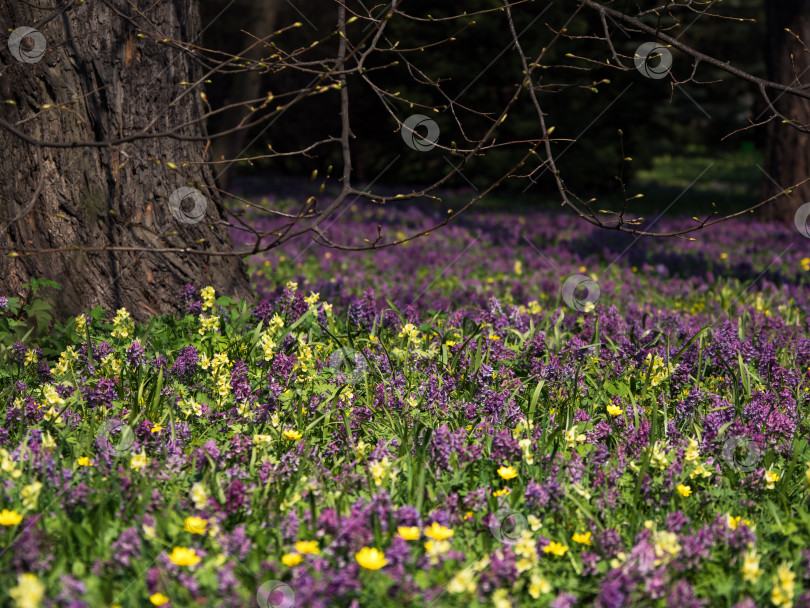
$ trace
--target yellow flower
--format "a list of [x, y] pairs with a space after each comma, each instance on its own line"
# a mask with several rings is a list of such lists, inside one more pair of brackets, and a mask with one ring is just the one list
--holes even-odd
[[203, 300], [201, 308], [204, 310], [208, 310], [213, 309], [215, 301], [215, 289], [211, 286], [207, 286], [201, 290], [201, 296]]
[[517, 571], [521, 573], [531, 569], [537, 562], [538, 558], [535, 541], [530, 530], [523, 530], [519, 538], [513, 548], [514, 554], [520, 558], [516, 563]]
[[445, 540], [429, 540], [423, 544], [429, 558], [430, 563], [435, 565], [438, 561], [439, 556], [448, 552], [451, 546], [449, 542]]
[[401, 526], [397, 528], [398, 535], [402, 538], [407, 541], [418, 540], [421, 534], [419, 528], [415, 526], [411, 527]]
[[712, 475], [711, 471], [705, 468], [704, 464], [698, 464], [695, 468], [690, 474], [690, 479], [693, 479], [699, 476], [704, 478], [709, 477]]
[[253, 440], [254, 444], [260, 445], [265, 444], [270, 444], [272, 441], [272, 436], [265, 434], [253, 434]]
[[618, 416], [622, 414], [623, 410], [618, 406], [612, 403], [607, 406], [607, 412], [612, 416]]
[[179, 566], [193, 566], [197, 564], [201, 561], [201, 557], [197, 555], [195, 549], [174, 546], [172, 553], [167, 557], [175, 564]]
[[520, 275], [522, 274], [522, 263], [520, 260], [516, 260], [514, 264], [514, 270], [515, 274]]
[[507, 466], [501, 466], [497, 471], [498, 475], [502, 478], [508, 480], [512, 479], [518, 476], [518, 474], [515, 468], [511, 466], [505, 467]]
[[192, 534], [199, 534], [201, 535], [205, 533], [207, 524], [208, 523], [206, 519], [194, 516], [186, 517], [184, 524], [184, 531], [188, 532]]
[[42, 483], [37, 481], [25, 486], [22, 490], [23, 505], [27, 510], [31, 510], [35, 509], [42, 487]]
[[764, 473], [764, 477], [766, 484], [766, 488], [770, 490], [774, 489], [774, 484], [780, 479], [780, 475], [776, 472], [769, 469]]
[[391, 464], [387, 456], [380, 461], [374, 461], [370, 463], [370, 470], [376, 486], [381, 486], [385, 475], [390, 473], [391, 468]]
[[319, 549], [317, 541], [298, 541], [295, 545], [295, 549], [301, 554], [319, 554]]
[[425, 536], [435, 540], [445, 540], [454, 536], [454, 532], [452, 529], [445, 527], [434, 521], [430, 527], [426, 528], [424, 532]]
[[170, 601], [168, 597], [161, 593], [157, 593], [150, 595], [149, 599], [151, 603], [155, 606], [162, 606], [166, 604]]
[[0, 525], [8, 527], [13, 526], [18, 524], [22, 521], [23, 517], [22, 515], [13, 510], [10, 511], [4, 508], [0, 513]]
[[739, 524], [741, 520], [741, 516], [737, 516], [735, 517], [729, 514], [727, 517], [727, 523], [730, 529], [735, 530], [739, 527]]
[[42, 447], [47, 450], [52, 450], [56, 448], [56, 443], [54, 439], [49, 432], [42, 433]]
[[364, 547], [355, 554], [356, 561], [363, 569], [376, 570], [384, 567], [387, 563], [384, 553], [375, 548]]
[[284, 565], [290, 567], [294, 567], [298, 565], [303, 561], [303, 557], [297, 553], [287, 553], [282, 556], [281, 560]]
[[493, 492], [493, 496], [498, 497], [511, 494], [511, 489], [509, 488], [502, 488], [504, 489], [497, 490]]
[[563, 556], [568, 551], [568, 547], [558, 542], [552, 541], [542, 549], [544, 553], [551, 553], [557, 556]]
[[474, 593], [476, 589], [476, 584], [474, 578], [474, 573], [472, 569], [468, 568], [464, 568], [456, 574], [447, 586], [447, 590], [448, 592], [457, 594], [466, 592], [470, 593]]
[[421, 343], [421, 337], [416, 327], [410, 323], [406, 323], [402, 328], [398, 335], [399, 338], [406, 337], [408, 341], [417, 344]]
[[93, 462], [89, 459], [89, 457], [84, 456], [77, 459], [77, 465], [79, 466], [90, 467], [94, 466]]
[[507, 589], [496, 589], [492, 595], [492, 600], [494, 608], [512, 608], [512, 604], [509, 598]]
[[195, 482], [190, 491], [190, 497], [194, 504], [195, 508], [201, 510], [206, 506], [207, 500], [207, 493], [203, 484], [199, 482]]
[[151, 433], [156, 433], [160, 432], [163, 428], [162, 426], [158, 424], [154, 424], [152, 428], [150, 430]]
[[44, 596], [45, 588], [34, 573], [24, 573], [17, 576], [17, 585], [9, 590], [9, 595], [15, 602], [17, 608], [37, 608]]
[[576, 533], [571, 537], [576, 543], [587, 545], [591, 545], [591, 533], [592, 532], [588, 531], [584, 533]]
[[744, 553], [744, 559], [742, 568], [743, 578], [745, 581], [756, 582], [759, 578], [761, 574], [760, 563], [760, 556], [758, 556], [756, 550], [753, 546], [749, 546], [748, 550]]
[[692, 491], [691, 487], [687, 485], [683, 484], [678, 484], [676, 488], [679, 494], [684, 497], [687, 497], [691, 495]]
[[285, 430], [283, 433], [283, 438], [289, 441], [295, 441], [299, 440], [302, 436], [302, 434], [296, 430]]
[[653, 537], [655, 542], [654, 549], [655, 553], [658, 558], [668, 558], [676, 555], [680, 552], [681, 548], [676, 534], [668, 531], [660, 531], [655, 533]]
[[774, 587], [772, 591], [771, 600], [774, 605], [778, 607], [783, 606], [786, 608], [792, 608], [795, 589], [795, 574], [792, 572], [788, 563], [784, 562], [778, 567], [777, 572], [773, 577]]
[[113, 321], [114, 328], [111, 334], [113, 337], [128, 338], [134, 331], [134, 323], [129, 313], [125, 308], [121, 308], [117, 312], [116, 316]]
[[135, 470], [140, 471], [146, 467], [150, 459], [145, 455], [145, 448], [142, 448], [140, 453], [136, 454], [131, 457], [130, 467]]
[[538, 599], [542, 593], [543, 594], [550, 593], [552, 588], [548, 581], [537, 573], [532, 573], [529, 588], [529, 595], [534, 599]]

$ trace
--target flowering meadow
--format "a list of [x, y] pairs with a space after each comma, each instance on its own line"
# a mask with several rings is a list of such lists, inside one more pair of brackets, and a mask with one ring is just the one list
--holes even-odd
[[[0, 605], [20, 607], [435, 607], [810, 607], [810, 450], [807, 443], [810, 390], [810, 241], [792, 227], [747, 220], [724, 224], [684, 239], [648, 240], [591, 228], [575, 218], [546, 213], [469, 213], [447, 227], [402, 246], [365, 253], [327, 249], [299, 240], [249, 260], [258, 297], [255, 303], [237, 302], [203, 284], [188, 287], [177, 297], [177, 313], [136, 323], [129, 312], [94, 309], [63, 324], [47, 322], [47, 305], [36, 298], [44, 283], [32, 280], [30, 298], [0, 298], [0, 415]], [[324, 231], [337, 241], [358, 245], [375, 238], [382, 217], [393, 237], [431, 226], [440, 214], [411, 206], [400, 210], [351, 211]], [[589, 278], [599, 289], [569, 304], [560, 291], [572, 274]], [[684, 218], [656, 228], [675, 228], [693, 222]]]

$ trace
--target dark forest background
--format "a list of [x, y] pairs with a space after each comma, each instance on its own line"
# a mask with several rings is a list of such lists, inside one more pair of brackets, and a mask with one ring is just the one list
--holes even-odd
[[[574, 145], [559, 142], [558, 149], [566, 149], [557, 161], [563, 176], [575, 176], [575, 189], [584, 197], [616, 194], [618, 174], [632, 185], [644, 183], [666, 196], [669, 189], [686, 186], [704, 167], [696, 158], [710, 158], [716, 162], [705, 184], [720, 186], [710, 197], [721, 202], [739, 195], [757, 195], [762, 176], [756, 168], [765, 146], [765, 128], [753, 129], [722, 139], [764, 112], [765, 105], [754, 86], [708, 66], [701, 66], [696, 79], [709, 84], [672, 87], [670, 78], [656, 80], [571, 58], [568, 54], [603, 62], [609, 57], [606, 44], [584, 38], [552, 46], [547, 63], [558, 66], [544, 70], [544, 83], [562, 83], [555, 91], [540, 94], [556, 137], [578, 139]], [[495, 15], [476, 19], [476, 26], [458, 35], [454, 42], [430, 47], [437, 39], [437, 29], [400, 19], [391, 22], [390, 36], [412, 47], [426, 45], [416, 63], [431, 77], [454, 75], [442, 84], [447, 95], [473, 108], [494, 112], [501, 110], [521, 79], [521, 68], [504, 20]], [[447, 172], [451, 158], [402, 149], [399, 131], [377, 97], [363, 86], [351, 88], [354, 163], [359, 181], [382, 183], [428, 183]], [[765, 77], [765, 8], [759, 0], [730, 0], [722, 4], [723, 12], [746, 20], [738, 22], [693, 16], [670, 34], [714, 57], [730, 60], [735, 67]], [[334, 96], [318, 96], [293, 108], [270, 127], [245, 134], [248, 153], [260, 153], [270, 145], [275, 149], [294, 149], [336, 130], [339, 99]], [[571, 13], [573, 3], [556, 3], [544, 11], [546, 3], [536, 2], [513, 12], [527, 56], [535, 56]], [[334, 11], [318, 11], [315, 1], [279, 2], [276, 27], [298, 21], [304, 24], [291, 34], [302, 47], [334, 30]], [[484, 187], [503, 174], [519, 159], [520, 149], [488, 153], [485, 161], [473, 162], [450, 182], [457, 187]], [[328, 164], [328, 160], [294, 157], [283, 161], [240, 163], [229, 172], [229, 176], [305, 175]], [[412, 81], [404, 66], [380, 72], [380, 86], [422, 103], [441, 106], [445, 101]], [[238, 52], [245, 38], [228, 34], [245, 27], [244, 13], [231, 12], [218, 27], [206, 31], [206, 46]], [[537, 137], [538, 122], [532, 107], [525, 105], [504, 124], [503, 140]], [[512, 202], [539, 201], [554, 193], [554, 184], [548, 172], [525, 194], [526, 181], [502, 189]], [[307, 85], [306, 76], [288, 70], [262, 78], [261, 91], [291, 90]], [[460, 6], [416, 0], [407, 3], [408, 13], [438, 17], [456, 14]], [[636, 34], [627, 35], [618, 23], [610, 23], [617, 51], [630, 56], [645, 39]], [[214, 105], [226, 102], [243, 83], [225, 75], [208, 90]], [[583, 35], [599, 30], [598, 16], [584, 12], [569, 25], [568, 34]], [[461, 141], [462, 136], [451, 116], [441, 112], [430, 115], [440, 125], [442, 141]], [[673, 50], [673, 75], [685, 80], [693, 67], [689, 58]], [[468, 0], [463, 7], [471, 12], [500, 4], [498, 0]], [[222, 10], [218, 2], [203, 1], [203, 24]], [[325, 44], [319, 49], [325, 58], [335, 54], [334, 45]], [[706, 202], [698, 191], [689, 204], [701, 206]], [[476, 125], [475, 114], [460, 115], [465, 124]], [[211, 131], [227, 126], [227, 118], [211, 124]], [[336, 165], [340, 162], [336, 145], [332, 151]], [[493, 57], [493, 49], [503, 49], [502, 55]], [[487, 128], [486, 120], [478, 120], [481, 129]], [[623, 157], [632, 157], [632, 162], [621, 163]]]

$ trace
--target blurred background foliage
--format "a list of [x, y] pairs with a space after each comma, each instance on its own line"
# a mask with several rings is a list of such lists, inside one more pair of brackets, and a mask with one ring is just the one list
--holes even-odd
[[[591, 38], [562, 39], [550, 47], [538, 76], [542, 78], [539, 99], [557, 138], [577, 141], [554, 143], [563, 180], [582, 198], [617, 192], [617, 176], [622, 175], [630, 187], [683, 188], [705, 168], [701, 161], [715, 162], [706, 176], [706, 183], [718, 186], [712, 200], [757, 193], [761, 178], [756, 169], [764, 147], [765, 129], [749, 130], [721, 139], [744, 126], [765, 109], [753, 86], [703, 65], [695, 78], [707, 84], [673, 87], [671, 78], [649, 80], [635, 70], [621, 71], [602, 65], [610, 56], [606, 43]], [[405, 48], [424, 47], [424, 51], [405, 55], [431, 79], [440, 79], [446, 97], [476, 112], [455, 106], [459, 119], [472, 136], [482, 134], [505, 105], [522, 78], [522, 69], [502, 10], [459, 21], [426, 23], [395, 17], [386, 34]], [[354, 139], [352, 146], [357, 180], [362, 183], [419, 185], [436, 180], [460, 160], [438, 148], [427, 154], [404, 147], [395, 123], [376, 94], [357, 77], [349, 80]], [[707, 54], [764, 77], [764, 12], [762, 0], [727, 0], [715, 10], [745, 21], [718, 19], [688, 13], [673, 34]], [[337, 91], [309, 99], [285, 113], [267, 129], [263, 126], [246, 135], [247, 154], [260, 154], [271, 144], [275, 150], [294, 150], [329, 135], [339, 136], [339, 101]], [[431, 116], [441, 126], [440, 143], [466, 145], [442, 97], [434, 88], [414, 82], [404, 62], [373, 74], [377, 86], [418, 104], [412, 108], [404, 101], [390, 108], [402, 120], [416, 112]], [[309, 52], [324, 58], [336, 53], [336, 10], [324, 10], [324, 0], [292, 0], [277, 4], [276, 28], [298, 21], [303, 25], [283, 37], [287, 48], [310, 45], [314, 39], [329, 39]], [[574, 3], [549, 3], [538, 0], [513, 7], [515, 22], [526, 56], [533, 58], [550, 42], [575, 9]], [[249, 43], [250, 24], [269, 6], [258, 0], [239, 0], [243, 9], [226, 15], [204, 34], [206, 46], [237, 52]], [[340, 165], [338, 145], [321, 148], [318, 156], [238, 164], [234, 176], [299, 175]], [[527, 145], [491, 151], [469, 163], [451, 182], [450, 186], [483, 188], [506, 172], [525, 153]], [[529, 139], [540, 136], [537, 114], [526, 94], [499, 130], [498, 141]], [[437, 18], [501, 6], [500, 0], [466, 0], [462, 3], [437, 3], [426, 0], [411, 0], [401, 7], [412, 15]], [[260, 91], [277, 93], [308, 85], [313, 75], [287, 70], [263, 76]], [[617, 51], [632, 58], [636, 48], [650, 39], [609, 22]], [[584, 12], [569, 23], [567, 34], [580, 37], [602, 32], [596, 15]], [[207, 93], [214, 106], [233, 97], [234, 77], [219, 75]], [[555, 190], [548, 171], [518, 201], [547, 197]], [[673, 73], [679, 81], [688, 78], [693, 67], [689, 58], [673, 49]], [[203, 0], [203, 23], [222, 10], [219, 2]], [[524, 179], [505, 186], [511, 201], [529, 185]], [[393, 61], [392, 53], [379, 54], [369, 68]], [[637, 2], [642, 9], [654, 4]], [[225, 125], [213, 123], [212, 131]], [[623, 155], [633, 160], [621, 163]]]

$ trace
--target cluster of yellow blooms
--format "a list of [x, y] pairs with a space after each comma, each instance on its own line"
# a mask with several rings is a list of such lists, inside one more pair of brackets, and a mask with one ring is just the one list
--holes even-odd
[[[58, 377], [67, 373], [70, 369], [73, 361], [77, 360], [78, 355], [70, 345], [60, 355], [59, 361], [54, 367], [54, 374]], [[79, 317], [83, 319], [85, 317]]]
[[18, 467], [18, 463], [12, 459], [10, 454], [5, 448], [0, 448], [0, 472], [7, 474], [13, 479], [19, 478], [22, 474], [22, 470]]
[[219, 396], [220, 405], [230, 394], [231, 390], [231, 374], [230, 370], [233, 365], [226, 353], [217, 353], [210, 359], [204, 355], [200, 356], [199, 364], [202, 369], [207, 370], [211, 370], [212, 381]]
[[297, 361], [294, 367], [296, 371], [300, 372], [297, 376], [297, 381], [302, 383], [311, 380], [315, 377], [315, 358], [309, 345], [304, 341], [303, 337], [299, 337], [298, 346], [296, 354]]
[[422, 338], [419, 332], [415, 326], [410, 323], [406, 323], [402, 328], [398, 335], [399, 338], [407, 338], [408, 342], [418, 346], [422, 339]]
[[[671, 364], [667, 364], [660, 356], [649, 353], [648, 354], [641, 368], [641, 370], [645, 377], [649, 370], [649, 381], [651, 387], [656, 387], [673, 373], [675, 368]], [[650, 369], [651, 363], [653, 367]]]
[[206, 507], [208, 499], [207, 493], [204, 485], [200, 482], [194, 482], [190, 491], [190, 497], [196, 509], [201, 510]]
[[571, 448], [579, 444], [583, 444], [587, 438], [585, 434], [577, 432], [577, 428], [575, 424], [569, 429], [565, 433], [565, 439], [568, 447]]
[[200, 326], [199, 333], [202, 337], [207, 333], [211, 333], [218, 328], [220, 319], [218, 315], [212, 315], [208, 316], [200, 315], [199, 319], [200, 321]]
[[117, 312], [116, 316], [113, 320], [114, 329], [111, 333], [112, 336], [118, 338], [128, 338], [134, 333], [134, 322], [129, 313], [125, 308], [121, 308]]
[[295, 545], [295, 551], [284, 554], [280, 559], [285, 566], [292, 567], [299, 565], [303, 560], [303, 555], [318, 555], [320, 551], [317, 541], [298, 541]]
[[34, 573], [24, 573], [17, 576], [17, 585], [9, 591], [9, 595], [15, 601], [17, 608], [36, 608], [40, 605], [45, 593], [45, 587]]
[[215, 302], [215, 289], [211, 286], [207, 286], [201, 290], [202, 303], [201, 307], [203, 311], [209, 310], [213, 310]]
[[265, 361], [269, 361], [275, 356], [276, 344], [276, 335], [284, 326], [284, 320], [277, 314], [275, 314], [268, 323], [268, 326], [266, 330], [262, 335], [260, 339], [260, 347], [262, 348]]
[[778, 567], [773, 579], [773, 587], [771, 596], [771, 600], [774, 605], [778, 607], [792, 608], [795, 589], [795, 573], [792, 572], [789, 564], [784, 562]]
[[661, 471], [665, 470], [669, 467], [668, 452], [665, 452], [663, 446], [659, 440], [654, 445], [651, 460], [651, 466], [657, 466]]
[[760, 557], [753, 545], [750, 545], [744, 554], [742, 570], [744, 580], [748, 582], [756, 582], [759, 578], [762, 572], [760, 568]]
[[192, 413], [198, 416], [202, 416], [202, 406], [192, 398], [182, 398], [178, 403], [178, 407], [184, 412], [187, 417]]
[[142, 448], [140, 452], [132, 456], [130, 462], [130, 468], [136, 471], [141, 471], [149, 464], [150, 460], [147, 456], [145, 452], [145, 448]]
[[370, 462], [370, 470], [376, 486], [381, 486], [385, 477], [387, 477], [390, 481], [394, 481], [399, 473], [393, 468], [392, 463], [386, 455], [382, 460]]

